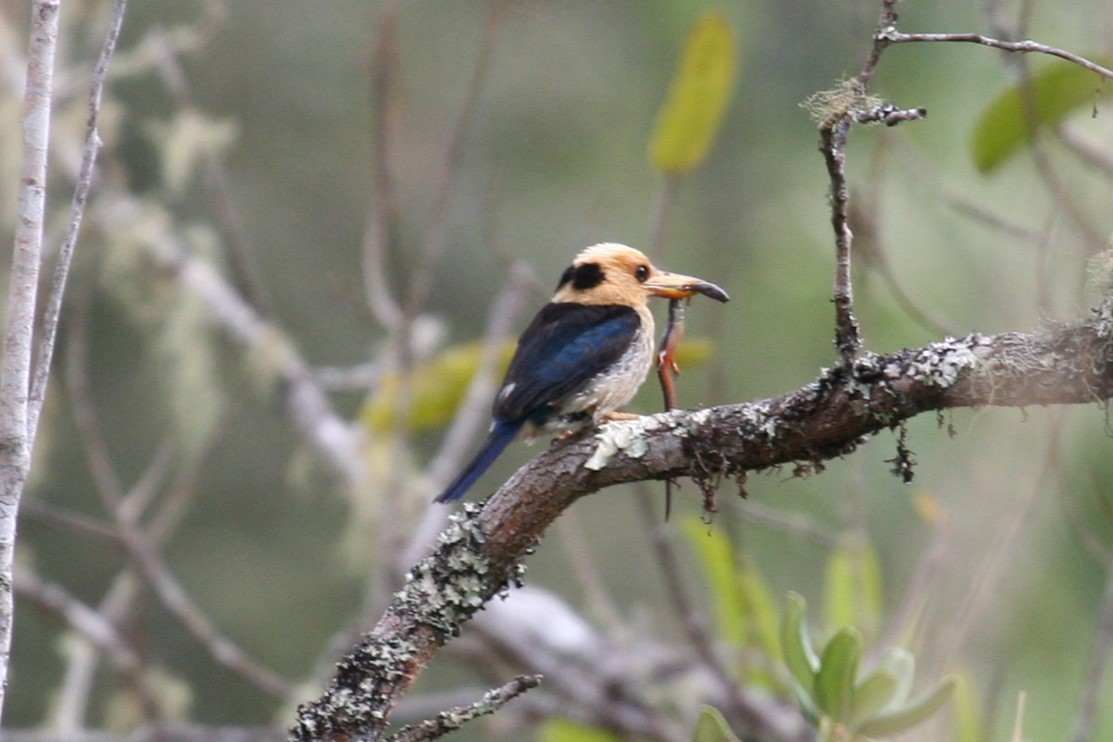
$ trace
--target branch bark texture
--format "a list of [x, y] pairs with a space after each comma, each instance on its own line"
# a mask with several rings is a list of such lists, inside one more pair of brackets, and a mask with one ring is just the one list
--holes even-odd
[[414, 566], [377, 626], [339, 663], [337, 673], [321, 698], [300, 708], [292, 740], [373, 740], [379, 738], [394, 705], [416, 679], [436, 650], [458, 633], [461, 625], [489, 600], [520, 579], [523, 560], [561, 512], [579, 498], [614, 484], [686, 476], [711, 487], [727, 476], [741, 481], [749, 472], [792, 463], [815, 464], [852, 452], [869, 436], [925, 412], [961, 407], [1084, 404], [1113, 398], [1113, 300], [1107, 300], [1088, 321], [1059, 325], [1033, 333], [975, 334], [885, 355], [862, 353], [851, 364], [826, 369], [818, 379], [797, 390], [769, 399], [692, 411], [676, 411], [611, 423], [590, 434], [554, 446], [522, 468], [482, 505], [466, 504], [441, 536], [434, 553]]
[[12, 575], [18, 506], [30, 466], [31, 440], [29, 424], [29, 402], [34, 321], [41, 261], [46, 199], [46, 168], [50, 127], [54, 61], [57, 43], [60, 0], [38, 0], [32, 4], [26, 83], [24, 97], [18, 212], [9, 285], [3, 359], [0, 369], [0, 707], [2, 711], [8, 673], [14, 613]]

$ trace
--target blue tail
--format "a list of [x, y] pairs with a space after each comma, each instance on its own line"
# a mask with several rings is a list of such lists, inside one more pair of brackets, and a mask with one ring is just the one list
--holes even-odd
[[434, 501], [440, 503], [453, 501], [463, 496], [476, 480], [482, 475], [505, 448], [517, 435], [524, 423], [496, 420], [491, 431], [472, 460], [449, 486]]

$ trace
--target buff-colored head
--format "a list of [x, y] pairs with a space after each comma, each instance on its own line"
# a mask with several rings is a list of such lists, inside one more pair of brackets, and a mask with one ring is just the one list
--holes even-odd
[[563, 274], [552, 301], [602, 305], [644, 306], [652, 296], [674, 299], [687, 298], [700, 293], [722, 302], [729, 300], [727, 294], [718, 286], [698, 278], [662, 271], [656, 268], [642, 252], [624, 245], [613, 243], [602, 243], [587, 248], [577, 255], [572, 264]]

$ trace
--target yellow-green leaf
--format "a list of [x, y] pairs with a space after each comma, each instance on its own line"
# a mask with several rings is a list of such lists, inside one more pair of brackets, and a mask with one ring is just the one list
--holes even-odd
[[689, 542], [695, 550], [710, 588], [719, 636], [736, 644], [741, 644], [745, 635], [745, 618], [742, 600], [735, 577], [735, 556], [728, 537], [721, 528], [707, 524], [693, 514], [684, 518], [682, 528]]
[[689, 34], [666, 100], [659, 113], [649, 147], [651, 163], [666, 175], [679, 176], [686, 174], [703, 162], [713, 142], [730, 101], [737, 67], [737, 53], [734, 34], [726, 18], [720, 12], [708, 11], [696, 23]]
[[781, 643], [785, 663], [797, 684], [804, 698], [810, 700], [814, 691], [815, 674], [820, 666], [819, 659], [813, 649], [807, 631], [805, 619], [806, 603], [803, 597], [790, 591], [781, 625]]
[[[395, 409], [401, 402], [399, 374], [387, 374], [364, 402], [359, 413], [360, 420], [367, 429], [376, 434], [388, 434], [399, 423], [415, 433], [437, 428], [447, 424], [456, 413], [481, 360], [484, 341], [473, 341], [448, 348], [417, 365], [407, 374], [409, 410], [404, 413]], [[676, 361], [685, 369], [695, 368], [705, 363], [714, 352], [714, 343], [705, 337], [685, 338], [677, 350]], [[499, 346], [499, 357], [495, 372], [496, 379], [500, 379], [508, 366], [516, 347], [516, 341], [508, 339]]]
[[848, 721], [854, 709], [855, 697], [855, 683], [863, 645], [861, 636], [854, 628], [844, 628], [833, 636], [822, 653], [819, 672], [815, 675], [815, 698], [820, 709], [834, 720], [840, 722]]
[[969, 672], [961, 668], [955, 675], [955, 702], [953, 707], [954, 721], [954, 739], [958, 742], [986, 742], [988, 736], [976, 688]]
[[868, 737], [886, 737], [902, 733], [923, 722], [938, 710], [950, 697], [956, 684], [954, 676], [948, 676], [930, 691], [903, 707], [892, 712], [876, 716], [857, 727], [857, 732]]
[[832, 631], [849, 626], [854, 626], [866, 635], [872, 635], [879, 623], [882, 606], [882, 592], [880, 570], [875, 551], [867, 542], [837, 546], [829, 557], [825, 579], [825, 600], [824, 605], [826, 625]]
[[749, 643], [759, 647], [772, 661], [779, 661], [782, 653], [779, 638], [779, 622], [777, 608], [770, 589], [754, 565], [747, 560], [742, 560], [738, 567], [737, 582], [745, 616], [749, 619], [750, 633]]
[[855, 692], [854, 707], [848, 721], [851, 728], [855, 725], [869, 719], [887, 707], [894, 698], [900, 686], [900, 681], [893, 672], [883, 668], [879, 668], [857, 685]]
[[[390, 432], [399, 421], [410, 430], [417, 432], [443, 426], [454, 416], [479, 365], [483, 349], [483, 340], [448, 348], [413, 368], [407, 375], [410, 386], [408, 391], [409, 409], [403, 412], [395, 409], [400, 402], [401, 378], [399, 374], [388, 374], [363, 404], [358, 417], [372, 433], [383, 434]], [[496, 375], [501, 378], [515, 349], [515, 342], [507, 339], [499, 349], [499, 362]]]
[[604, 729], [581, 724], [565, 719], [556, 718], [545, 723], [539, 731], [537, 738], [538, 742], [621, 742], [621, 737]]
[[685, 337], [676, 349], [675, 356], [676, 363], [684, 370], [698, 367], [706, 363], [714, 354], [715, 344], [711, 339], [703, 337]]
[[1055, 124], [1080, 108], [1092, 108], [1099, 99], [1113, 93], [1113, 86], [1103, 82], [1097, 75], [1076, 65], [1056, 62], [1034, 71], [1027, 85], [1021, 84], [1004, 91], [985, 108], [974, 128], [971, 143], [972, 154], [976, 167], [983, 173], [991, 172], [1030, 141], [1033, 133], [1042, 127]]
[[893, 696], [891, 706], [903, 705], [910, 694], [914, 678], [915, 668], [915, 658], [911, 653], [901, 647], [894, 647], [886, 651], [879, 663], [879, 667], [891, 672], [898, 680], [899, 684]]
[[702, 708], [693, 742], [739, 742], [739, 738], [734, 734], [722, 715], [717, 709], [706, 705]]

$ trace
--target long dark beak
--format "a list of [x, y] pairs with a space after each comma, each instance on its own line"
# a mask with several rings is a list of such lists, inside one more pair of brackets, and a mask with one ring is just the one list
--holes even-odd
[[696, 278], [679, 274], [664, 272], [658, 272], [647, 280], [643, 285], [652, 295], [672, 299], [682, 299], [691, 297], [697, 294], [702, 294], [717, 301], [724, 302], [729, 301], [729, 297], [723, 289], [712, 283]]

